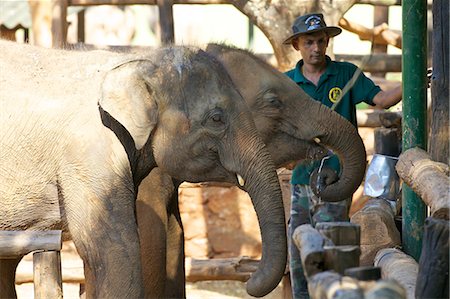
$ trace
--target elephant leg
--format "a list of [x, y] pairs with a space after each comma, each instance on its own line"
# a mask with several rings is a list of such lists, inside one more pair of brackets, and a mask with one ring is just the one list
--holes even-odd
[[80, 285], [80, 298], [84, 299], [89, 298], [95, 298], [95, 286], [93, 273], [89, 266], [85, 261], [84, 264], [84, 269], [85, 283], [82, 285]]
[[168, 229], [167, 238], [167, 262], [166, 269], [167, 273], [166, 292], [165, 291], [166, 298], [186, 298], [185, 287], [185, 265], [184, 242], [184, 234], [180, 214], [178, 202], [178, 192], [174, 192], [169, 207]]
[[165, 298], [166, 280], [166, 262], [168, 222], [168, 204], [174, 191], [174, 187], [171, 178], [155, 168], [151, 172], [141, 183], [139, 188], [136, 206], [136, 210], [139, 233], [142, 267], [146, 298]]
[[15, 259], [0, 259], [0, 299], [13, 298], [17, 298], [15, 287], [15, 274], [17, 266], [20, 261], [22, 257]]
[[144, 294], [140, 257], [138, 233], [135, 215], [135, 203], [133, 190], [125, 187], [120, 178], [110, 184], [104, 185], [105, 191], [100, 190], [98, 185], [94, 188], [82, 181], [75, 181], [71, 175], [72, 179], [61, 177], [62, 189], [65, 195], [64, 204], [65, 218], [74, 243], [80, 256], [91, 272], [86, 283], [87, 295], [92, 296], [90, 289], [92, 283], [95, 288], [95, 298], [142, 298]]

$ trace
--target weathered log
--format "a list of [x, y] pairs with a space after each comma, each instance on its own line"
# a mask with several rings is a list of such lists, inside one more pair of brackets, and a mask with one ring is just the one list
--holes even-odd
[[344, 277], [333, 271], [326, 271], [315, 274], [309, 278], [308, 282], [308, 291], [311, 299], [332, 299], [363, 299], [364, 295], [363, 291], [359, 286], [358, 281], [350, 277]]
[[358, 127], [374, 127], [374, 128], [387, 125], [388, 123], [387, 119], [391, 120], [391, 125], [395, 125], [401, 122], [402, 114], [399, 112], [392, 112], [380, 110], [368, 109], [364, 109], [362, 110], [357, 110]]
[[446, 164], [432, 161], [427, 152], [419, 148], [411, 148], [402, 153], [396, 165], [396, 169], [399, 175], [407, 185], [411, 187], [430, 209], [432, 217], [449, 220], [449, 206], [450, 208], [449, 193], [450, 180], [449, 173], [449, 166]]
[[361, 228], [361, 246], [360, 266], [368, 266], [373, 265], [373, 261], [376, 254], [380, 249], [398, 246], [401, 244], [400, 234], [395, 224], [393, 211], [390, 205], [386, 200], [380, 199], [370, 199], [362, 209], [357, 212], [352, 216], [350, 221], [353, 223], [359, 224]]
[[302, 265], [306, 279], [317, 273], [321, 272], [325, 270], [324, 265], [324, 248], [325, 243], [332, 243], [325, 238], [315, 229], [309, 224], [304, 224], [297, 227], [294, 231], [292, 238], [300, 253]]
[[394, 280], [378, 280], [365, 294], [365, 299], [381, 299], [379, 298], [388, 299], [406, 299], [407, 297], [406, 292], [400, 284]]
[[61, 250], [62, 243], [60, 230], [54, 230], [50, 231], [0, 231], [0, 258], [13, 258], [25, 255], [33, 251], [38, 250], [50, 251], [51, 250]]
[[260, 260], [256, 260], [244, 257], [238, 257], [240, 258], [220, 259], [210, 259], [206, 260], [194, 259], [186, 259], [185, 266], [186, 264], [186, 279], [190, 282], [194, 282], [208, 280], [226, 280], [247, 281], [253, 272], [257, 269]]
[[322, 235], [331, 240], [332, 243], [337, 246], [344, 245], [360, 245], [360, 226], [356, 224], [349, 222], [318, 222], [315, 227]]
[[381, 274], [383, 279], [394, 279], [405, 289], [408, 299], [415, 299], [415, 293], [416, 283], [418, 271], [418, 265], [416, 261], [410, 256], [399, 250], [394, 248], [387, 248], [379, 251], [376, 256], [374, 261], [374, 265], [381, 267]]
[[[364, 63], [361, 67], [364, 72], [399, 72], [402, 70], [401, 61], [401, 55], [391, 54], [374, 54], [370, 56], [369, 60]], [[362, 60], [365, 55], [351, 54], [336, 54], [334, 58], [338, 61], [347, 61], [353, 63], [357, 65], [361, 65]]]
[[445, 220], [428, 217], [425, 222], [422, 250], [420, 260], [415, 292], [416, 298], [449, 298], [449, 222]]
[[[209, 280], [233, 280], [245, 282], [257, 268], [259, 260], [242, 257], [237, 258], [221, 259], [211, 259], [205, 260], [186, 258], [185, 262], [186, 272], [186, 281], [193, 282]], [[82, 259], [63, 259], [61, 264], [62, 280], [65, 283], [84, 283], [84, 273]], [[33, 283], [33, 266], [31, 261], [22, 261], [19, 265], [16, 275], [16, 284]]]
[[326, 270], [333, 270], [339, 274], [343, 275], [346, 269], [359, 266], [359, 260], [361, 252], [359, 246], [351, 245], [343, 245], [341, 246], [324, 246], [324, 266]]
[[34, 298], [39, 299], [55, 298], [56, 299], [62, 298], [62, 285], [61, 266], [60, 251], [46, 251], [42, 252], [36, 252], [33, 254], [34, 276]]

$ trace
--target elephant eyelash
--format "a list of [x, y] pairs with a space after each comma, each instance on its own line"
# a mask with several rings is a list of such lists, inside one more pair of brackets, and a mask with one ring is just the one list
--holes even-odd
[[263, 100], [269, 104], [270, 104], [271, 107], [274, 107], [278, 109], [281, 108], [282, 104], [277, 94], [274, 92], [270, 90], [266, 92], [265, 92], [263, 96], [262, 95]]
[[225, 114], [221, 108], [214, 108], [207, 113], [204, 120], [203, 119], [202, 124], [204, 127], [207, 123], [211, 122], [213, 125], [218, 126], [222, 126], [225, 124], [226, 124]]

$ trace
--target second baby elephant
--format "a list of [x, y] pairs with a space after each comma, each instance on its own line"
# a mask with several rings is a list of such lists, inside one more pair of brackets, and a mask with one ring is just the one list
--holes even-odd
[[[240, 184], [251, 196], [260, 221], [264, 252], [263, 261], [249, 284], [249, 292], [257, 295], [275, 287], [282, 277], [286, 262], [285, 220], [280, 188], [274, 165], [262, 141], [258, 135], [249, 111], [222, 65], [202, 50], [186, 47], [171, 47], [156, 49], [144, 54], [122, 54], [103, 51], [77, 52], [42, 48], [0, 41], [0, 197], [0, 230], [38, 230], [61, 229], [65, 239], [72, 239], [85, 265], [86, 291], [89, 298], [142, 298], [144, 294], [135, 206], [136, 193], [140, 182], [155, 167], [179, 180], [196, 182], [214, 180]], [[0, 298], [15, 297], [14, 272], [21, 255], [15, 259], [0, 261]]]
[[[339, 180], [328, 186], [320, 194], [324, 200], [336, 201], [350, 196], [359, 186], [363, 178], [366, 164], [366, 152], [362, 141], [355, 127], [345, 119], [318, 102], [313, 100], [299, 87], [286, 76], [252, 54], [244, 50], [218, 45], [209, 45], [207, 51], [222, 62], [250, 109], [258, 131], [278, 167], [288, 162], [306, 158], [319, 158], [324, 155], [324, 146], [338, 155], [343, 169]], [[183, 230], [178, 207], [178, 187], [181, 182], [172, 178], [159, 169], [154, 169], [141, 185], [138, 192], [137, 211], [138, 223], [142, 252], [142, 259], [147, 298], [185, 298], [184, 258], [184, 243]], [[262, 296], [267, 293], [262, 291], [257, 294]], [[150, 213], [158, 217], [147, 217]]]

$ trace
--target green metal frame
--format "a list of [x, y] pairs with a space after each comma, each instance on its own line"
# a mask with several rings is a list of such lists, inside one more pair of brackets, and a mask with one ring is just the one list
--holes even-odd
[[[417, 147], [427, 150], [427, 124], [426, 120], [427, 86], [427, 0], [402, 0], [402, 30], [403, 34], [402, 39], [402, 73], [403, 91], [402, 106], [403, 114], [402, 129], [403, 133], [402, 148], [405, 151], [410, 148]], [[416, 195], [412, 189], [403, 183], [402, 190], [402, 243], [404, 252], [412, 256], [418, 261], [421, 254], [424, 223], [426, 216], [427, 207], [423, 202], [420, 197]]]

